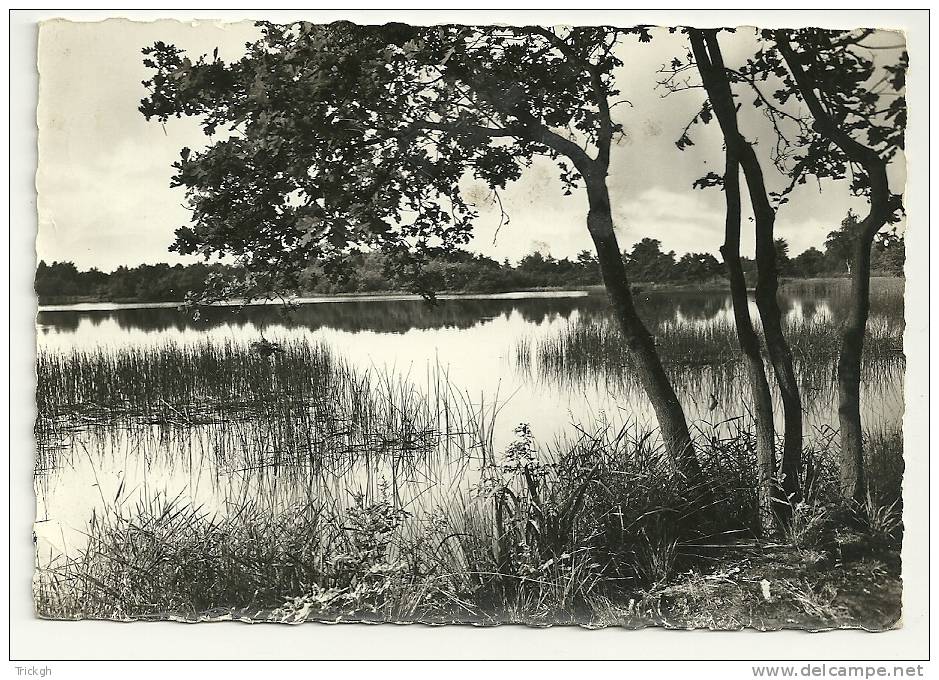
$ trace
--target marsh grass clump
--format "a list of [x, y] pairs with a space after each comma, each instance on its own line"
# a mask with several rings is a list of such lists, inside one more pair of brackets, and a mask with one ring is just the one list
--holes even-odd
[[[462, 524], [475, 527], [475, 537], [459, 538], [469, 571], [476, 574], [489, 572], [491, 577], [475, 586], [474, 599], [497, 620], [554, 623], [600, 620], [609, 615], [611, 603], [630, 601], [638, 592], [663, 582], [719, 545], [751, 534], [755, 492], [740, 494], [740, 489], [751, 483], [752, 448], [735, 444], [733, 430], [724, 424], [710, 427], [709, 437], [699, 436], [703, 460], [711, 479], [707, 488], [690, 486], [674, 475], [659, 445], [649, 432], [633, 426], [614, 427], [604, 425], [591, 432], [578, 427], [576, 436], [539, 445], [531, 429], [523, 423], [516, 430], [516, 440], [486, 466], [476, 491], [473, 520]], [[489, 533], [489, 540], [477, 537], [480, 529]]]
[[169, 343], [151, 348], [40, 353], [38, 362], [37, 417], [34, 429], [39, 451], [37, 470], [52, 470], [85, 431], [141, 431], [155, 428], [178, 440], [172, 433], [190, 433], [215, 457], [236, 451], [244, 468], [330, 465], [334, 469], [375, 456], [395, 455], [399, 461], [430, 454], [456, 455], [485, 441], [495, 405], [473, 400], [452, 386], [442, 368], [428, 369], [425, 386], [408, 376], [377, 368], [360, 370], [335, 357], [327, 346], [296, 341], [276, 344], [276, 351], [261, 352], [253, 345], [226, 342], [189, 345]]
[[66, 352], [40, 351], [37, 361], [37, 405], [40, 419], [52, 420], [76, 414], [88, 421], [129, 417], [184, 425], [233, 417], [248, 417], [298, 404], [342, 402], [351, 415], [409, 416], [409, 405], [420, 397], [412, 382], [398, 378], [388, 372], [355, 370], [324, 344], [294, 340], [275, 343], [266, 340], [249, 343], [226, 341], [189, 344], [168, 342], [152, 347], [98, 348], [90, 350], [73, 349]]
[[183, 418], [216, 412], [232, 413], [243, 409], [254, 411], [280, 403], [314, 398], [327, 394], [330, 388], [347, 380], [348, 367], [334, 356], [327, 346], [297, 341], [269, 345], [277, 348], [276, 352], [262, 352], [253, 344], [225, 340], [220, 342], [202, 342], [191, 344], [168, 342], [152, 347], [97, 348], [89, 350], [73, 349], [66, 352], [40, 351], [37, 360], [37, 405], [40, 417], [52, 418], [85, 411], [92, 415], [131, 415], [160, 417], [171, 410]]
[[94, 515], [87, 528], [88, 543], [75, 555], [57, 558], [36, 571], [36, 610], [42, 617], [103, 619], [253, 617], [290, 621], [305, 618], [331, 619], [339, 616], [381, 620], [402, 620], [431, 614], [440, 589], [429, 589], [425, 583], [427, 563], [414, 559], [431, 555], [426, 533], [405, 528], [409, 513], [393, 504], [387, 496], [369, 499], [360, 493], [345, 507], [326, 502], [277, 509], [243, 498], [237, 507], [228, 507], [225, 513], [210, 513], [199, 507], [157, 494], [130, 507], [110, 507], [102, 516]]
[[[553, 336], [541, 339], [534, 348], [534, 354], [541, 376], [554, 379], [581, 380], [589, 376], [605, 376], [608, 382], [631, 380], [629, 348], [612, 320], [592, 318], [570, 322]], [[732, 319], [706, 323], [666, 321], [659, 322], [652, 330], [656, 345], [667, 371], [677, 379], [683, 379], [696, 370], [726, 368], [733, 369], [741, 359]], [[830, 380], [840, 351], [841, 337], [837, 324], [827, 319], [789, 319], [785, 330], [795, 361], [803, 378], [814, 384], [822, 384]], [[864, 351], [865, 371], [884, 372], [903, 360], [902, 339], [903, 326], [884, 317], [877, 317], [869, 322]], [[527, 338], [524, 345], [516, 348], [517, 355], [525, 358], [526, 366], [533, 362]]]
[[[652, 300], [640, 307], [665, 368], [676, 383], [700, 378], [703, 371], [724, 375], [723, 383], [731, 383], [743, 379], [739, 371], [740, 353], [729, 300], [711, 299], [702, 308], [694, 295], [684, 298], [676, 291], [674, 306], [663, 306]], [[616, 324], [609, 316], [592, 314], [575, 317], [552, 335], [533, 344], [529, 338], [520, 339], [516, 352], [519, 366], [548, 380], [567, 383], [598, 379], [609, 385], [637, 387], [628, 350]], [[850, 281], [791, 281], [781, 287], [781, 292], [795, 293], [798, 300], [784, 316], [784, 332], [789, 343], [799, 376], [806, 384], [806, 396], [812, 399], [827, 396], [816, 393], [835, 381], [835, 368], [841, 345], [841, 321], [839, 315], [850, 296]], [[867, 325], [863, 361], [868, 383], [873, 384], [896, 380], [903, 369], [903, 281], [891, 278], [874, 278], [871, 284], [871, 315]], [[757, 333], [762, 333], [759, 318], [754, 318]], [[813, 300], [826, 301], [817, 306]]]
[[903, 433], [901, 428], [888, 426], [867, 432], [864, 449], [865, 459], [865, 469], [868, 475], [869, 490], [872, 500], [884, 505], [889, 505], [902, 500], [902, 484], [905, 465], [904, 460]]
[[887, 504], [877, 502], [869, 490], [865, 497], [864, 503], [860, 504], [854, 509], [859, 525], [871, 540], [886, 546], [898, 546], [902, 537], [903, 526], [901, 505], [899, 499]]
[[802, 500], [792, 508], [790, 523], [785, 528], [784, 537], [786, 542], [801, 550], [824, 549], [846, 540], [861, 544], [859, 550], [899, 549], [903, 534], [901, 485], [903, 468], [902, 433], [898, 428], [879, 429], [865, 433], [865, 469], [869, 475], [864, 503], [844, 505], [838, 487], [838, 449], [837, 432], [828, 427], [817, 431], [803, 454]]
[[800, 502], [794, 505], [789, 515], [790, 521], [784, 528], [784, 537], [788, 543], [799, 549], [807, 549], [821, 546], [835, 525], [833, 514], [833, 508], [821, 502], [815, 501], [813, 502]]
[[235, 512], [224, 516], [210, 513], [198, 506], [156, 492], [132, 507], [110, 506], [101, 514], [94, 514], [87, 528], [87, 542], [77, 555], [57, 558], [37, 572], [37, 612], [43, 616], [61, 618], [164, 618], [168, 615], [192, 618], [234, 608], [261, 608], [279, 603], [290, 591], [300, 589], [314, 578], [321, 563], [317, 539], [320, 535], [321, 509], [306, 506], [284, 514], [269, 513], [262, 505], [246, 502]]

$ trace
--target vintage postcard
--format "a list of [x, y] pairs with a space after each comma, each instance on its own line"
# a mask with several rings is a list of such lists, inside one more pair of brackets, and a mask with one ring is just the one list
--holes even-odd
[[910, 231], [907, 206], [907, 71], [912, 68], [905, 32], [845, 15], [844, 27], [696, 26], [676, 13], [670, 24], [426, 22], [310, 21], [45, 21], [38, 25], [38, 234], [36, 244], [35, 615], [50, 620], [352, 622], [706, 629], [887, 630], [902, 626], [904, 510], [905, 265]]

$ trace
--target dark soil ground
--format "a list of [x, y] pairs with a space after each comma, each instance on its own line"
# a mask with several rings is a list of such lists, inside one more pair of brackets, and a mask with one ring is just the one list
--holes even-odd
[[[677, 629], [732, 630], [750, 628], [766, 631], [785, 629], [816, 631], [851, 628], [882, 632], [900, 625], [902, 585], [898, 551], [886, 547], [872, 550], [869, 544], [858, 551], [850, 536], [829, 550], [801, 549], [786, 545], [741, 544], [723, 547], [711, 556], [712, 568], [706, 571], [691, 569], [623, 603], [610, 601], [605, 611], [593, 610], [593, 616], [575, 621], [504, 621], [534, 625], [580, 625], [592, 628], [615, 626], [633, 629], [655, 626]], [[254, 609], [228, 612], [216, 611], [181, 620], [239, 620], [247, 622], [284, 622], [278, 612]], [[362, 619], [354, 615], [328, 614], [324, 612], [305, 620], [331, 622], [354, 622]], [[426, 624], [469, 623], [493, 625], [496, 621], [449, 621], [439, 618]]]
[[812, 550], [800, 550], [785, 546], [759, 548], [755, 546], [738, 548], [723, 556], [708, 574], [690, 573], [649, 593], [636, 606], [638, 615], [650, 624], [678, 628], [738, 629], [748, 627], [764, 630], [789, 628], [815, 630], [850, 628], [880, 631], [894, 627], [900, 619], [902, 584], [899, 571], [899, 554], [891, 551], [845, 556]]

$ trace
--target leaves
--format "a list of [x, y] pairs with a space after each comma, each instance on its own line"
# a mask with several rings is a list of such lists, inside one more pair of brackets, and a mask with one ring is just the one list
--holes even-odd
[[[805, 72], [835, 129], [843, 131], [858, 143], [869, 146], [884, 160], [889, 160], [904, 147], [904, 132], [906, 123], [905, 78], [908, 62], [907, 51], [883, 50], [875, 59], [872, 52], [861, 45], [862, 41], [872, 34], [871, 30], [839, 31], [816, 28], [805, 28], [782, 32], [791, 45], [797, 62]], [[833, 142], [832, 131], [809, 114], [802, 94], [779, 51], [776, 31], [762, 31], [763, 46], [734, 74], [738, 81], [749, 83], [757, 92], [766, 82], [773, 89], [769, 95], [759, 94], [752, 104], [764, 110], [777, 132], [775, 158], [777, 166], [789, 176], [790, 186], [776, 195], [781, 205], [795, 185], [804, 183], [806, 177], [840, 180], [852, 173], [851, 192], [864, 195], [870, 192], [870, 182], [863, 168], [850, 162], [843, 149]], [[794, 129], [797, 133], [790, 137], [785, 131]]]
[[686, 148], [694, 145], [694, 143], [690, 137], [687, 133], [683, 133], [675, 143], [676, 147], [680, 150], [684, 150]]
[[[477, 212], [462, 194], [459, 184], [468, 174], [497, 190], [518, 179], [536, 154], [562, 160], [556, 144], [565, 143], [564, 153], [581, 155], [612, 138], [613, 126], [604, 127], [595, 87], [599, 82], [602, 98], [617, 96], [611, 71], [622, 64], [611, 52], [613, 44], [630, 34], [645, 42], [652, 38], [647, 26], [626, 30], [586, 26], [552, 33], [535, 28], [403, 25], [358, 26], [345, 22], [322, 25], [300, 22], [283, 25], [260, 22], [261, 39], [246, 45], [242, 58], [226, 64], [218, 56], [191, 58], [174, 46], [159, 42], [144, 50], [144, 64], [155, 72], [139, 109], [147, 119], [195, 116], [210, 139], [205, 151], [182, 150], [172, 185], [185, 186], [194, 224], [180, 229], [173, 248], [182, 253], [234, 255], [252, 272], [275, 274], [282, 282], [314, 260], [339, 276], [342, 259], [355, 251], [380, 250], [395, 254], [423, 290], [429, 282], [420, 277], [422, 254], [435, 248], [452, 249], [468, 241]], [[559, 163], [559, 174], [566, 194], [581, 180], [580, 170]], [[578, 146], [552, 130], [570, 130]]]
[[693, 189], [704, 189], [714, 187], [723, 186], [723, 176], [712, 171], [704, 176], [694, 181], [692, 185]]

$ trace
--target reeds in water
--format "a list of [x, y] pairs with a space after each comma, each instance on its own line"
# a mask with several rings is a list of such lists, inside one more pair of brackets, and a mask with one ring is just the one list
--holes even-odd
[[[652, 431], [635, 426], [576, 429], [573, 435], [542, 444], [527, 426], [520, 426], [517, 439], [502, 452], [491, 452], [475, 470], [475, 483], [461, 494], [448, 489], [443, 467], [424, 470], [433, 497], [423, 502], [403, 501], [382, 481], [372, 494], [353, 492], [347, 484], [280, 503], [274, 485], [252, 487], [252, 492], [232, 494], [222, 512], [155, 490], [128, 502], [119, 492], [87, 524], [87, 542], [80, 550], [45, 561], [36, 578], [36, 603], [40, 615], [61, 618], [240, 617], [284, 621], [355, 619], [387, 621], [570, 623], [640, 625], [648, 621], [631, 619], [626, 603], [720, 554], [724, 547], [753, 536], [756, 503], [752, 430], [742, 418], [699, 427], [695, 441], [708, 485], [692, 488], [671, 473]], [[822, 436], [806, 454], [806, 479], [827, 479], [814, 485], [811, 510], [799, 510], [823, 527], [832, 501], [832, 449]], [[870, 446], [872, 468], [895, 469], [902, 457], [896, 436], [885, 434]], [[879, 524], [895, 529], [895, 497], [877, 492]]]
[[[36, 434], [41, 454], [37, 469], [53, 467], [55, 458], [74, 434], [96, 428], [152, 426], [202, 434], [216, 451], [275, 452], [281, 461], [354, 459], [354, 454], [415, 454], [475, 448], [489, 436], [487, 421], [495, 404], [476, 403], [449, 383], [442, 368], [429, 369], [424, 386], [386, 369], [357, 370], [335, 356], [327, 346], [296, 341], [275, 346], [276, 350], [264, 356], [247, 344], [207, 343], [185, 346], [170, 343], [154, 348], [39, 353]], [[249, 456], [246, 465], [263, 464]]]

